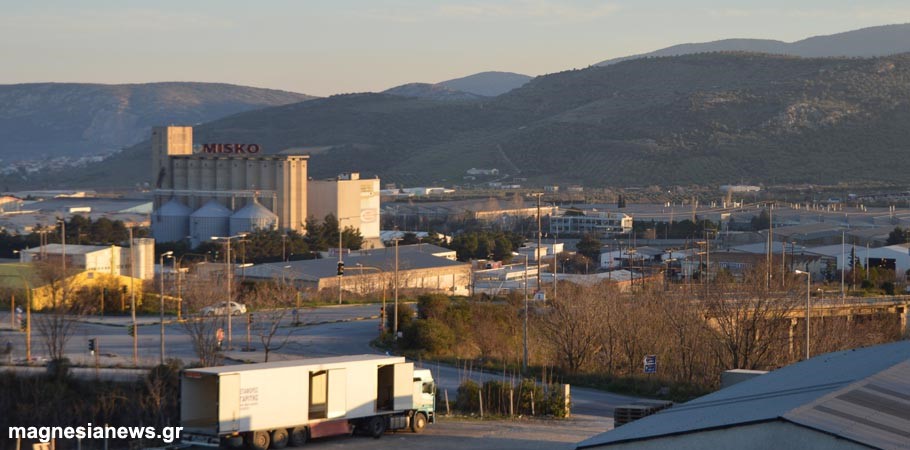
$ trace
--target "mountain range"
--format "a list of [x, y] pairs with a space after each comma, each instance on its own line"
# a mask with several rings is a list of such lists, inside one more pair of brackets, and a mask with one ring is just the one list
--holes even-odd
[[533, 78], [529, 76], [510, 72], [492, 72], [479, 73], [460, 78], [445, 81], [433, 84], [425, 83], [411, 83], [394, 87], [382, 92], [389, 94], [409, 97], [448, 101], [469, 100], [478, 99], [484, 97], [494, 97], [505, 93], [522, 86]]
[[[445, 102], [383, 94], [342, 95], [241, 113], [198, 126], [193, 133], [201, 139], [260, 143], [268, 153], [303, 147], [318, 147], [309, 164], [312, 177], [324, 177], [351, 170], [406, 185], [463, 183], [466, 170], [473, 168], [498, 168], [504, 179], [521, 178], [531, 183], [577, 183], [589, 185], [669, 185], [737, 182], [776, 183], [905, 182], [910, 163], [910, 79], [910, 54], [876, 58], [811, 58], [745, 53], [708, 53], [671, 57], [648, 58], [537, 77], [521, 87], [500, 96], [473, 101]], [[96, 183], [101, 180], [129, 185], [146, 177], [149, 146], [146, 142], [85, 170], [62, 175], [68, 183]]]
[[160, 83], [110, 85], [67, 83], [47, 83], [0, 85], [0, 136], [5, 136], [0, 143], [0, 158], [6, 162], [28, 159], [62, 156], [78, 156], [119, 150], [148, 138], [151, 126], [171, 123], [198, 124], [243, 111], [304, 101], [315, 97], [290, 92], [224, 84], [172, 82]]
[[647, 57], [676, 56], [696, 53], [736, 51], [798, 56], [805, 57], [867, 57], [884, 56], [906, 52], [910, 52], [910, 24], [895, 24], [866, 28], [830, 35], [816, 36], [790, 43], [776, 40], [756, 39], [728, 39], [702, 43], [692, 43], [676, 45], [646, 53], [611, 59], [595, 64], [601, 66], [628, 60]]
[[[591, 185], [660, 185], [727, 182], [776, 183], [905, 182], [910, 144], [910, 54], [857, 59], [866, 52], [889, 53], [910, 44], [910, 39], [895, 39], [908, 31], [908, 25], [894, 25], [808, 39], [790, 44], [773, 41], [733, 40], [664, 49], [669, 54], [695, 52], [679, 56], [648, 56], [537, 77], [529, 81], [520, 74], [486, 73], [435, 84], [408, 84], [380, 93], [347, 94], [315, 99], [301, 94], [267, 91], [278, 107], [249, 106], [245, 112], [230, 112], [195, 127], [196, 139], [261, 143], [266, 153], [307, 150], [311, 151], [310, 175], [318, 178], [352, 170], [407, 185], [439, 183], [448, 185], [486, 181], [465, 179], [469, 168], [498, 168], [503, 182], [517, 178], [532, 183], [577, 183]], [[0, 88], [0, 122], [8, 136], [24, 130], [36, 135], [48, 129], [58, 142], [76, 147], [85, 131], [117, 126], [118, 108], [107, 105], [92, 111], [65, 95], [52, 96], [61, 107], [45, 108], [45, 96], [20, 95], [10, 110]], [[150, 158], [147, 140], [103, 161], [83, 168], [60, 171], [19, 172], [0, 177], [5, 186], [129, 186], [146, 179]], [[172, 106], [153, 102], [163, 114], [149, 124], [196, 124], [206, 119], [179, 119], [179, 113], [196, 114], [192, 95], [174, 91]], [[823, 59], [782, 55], [783, 46], [826, 55]], [[128, 110], [150, 96], [120, 95], [119, 108]], [[714, 49], [734, 48], [736, 43], [762, 52], [710, 52]], [[855, 57], [829, 57], [832, 47]], [[17, 130], [9, 117], [28, 117]], [[129, 139], [143, 139], [143, 130], [136, 126]], [[47, 111], [47, 116], [22, 113], [31, 109]], [[67, 125], [76, 115], [80, 126]], [[37, 85], [49, 90], [57, 85]]]

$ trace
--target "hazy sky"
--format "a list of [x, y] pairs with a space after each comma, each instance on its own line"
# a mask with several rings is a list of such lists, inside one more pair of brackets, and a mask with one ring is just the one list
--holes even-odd
[[652, 50], [680, 43], [706, 41], [734, 37], [765, 38], [789, 41], [876, 25], [910, 22], [910, 0], [766, 0], [760, 1], [662, 0], [503, 0], [469, 1], [395, 0], [177, 1], [46, 1], [0, 0], [0, 84], [46, 81], [116, 83], [163, 81], [223, 82], [296, 91], [315, 95], [380, 90], [408, 82], [436, 82], [491, 69], [536, 75], [584, 67], [602, 60]]

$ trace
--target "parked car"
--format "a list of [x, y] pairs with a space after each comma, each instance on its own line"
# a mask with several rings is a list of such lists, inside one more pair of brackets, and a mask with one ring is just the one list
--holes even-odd
[[[201, 314], [205, 316], [225, 315], [228, 310], [228, 302], [221, 302], [217, 304], [205, 307], [201, 310]], [[247, 311], [246, 305], [231, 301], [230, 304], [230, 315], [238, 315], [245, 314]]]

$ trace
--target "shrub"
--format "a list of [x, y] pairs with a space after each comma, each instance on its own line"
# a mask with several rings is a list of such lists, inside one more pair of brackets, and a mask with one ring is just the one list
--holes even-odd
[[471, 413], [479, 411], [479, 401], [478, 394], [480, 391], [480, 386], [475, 382], [471, 380], [465, 381], [458, 387], [455, 404], [456, 409], [464, 413]]

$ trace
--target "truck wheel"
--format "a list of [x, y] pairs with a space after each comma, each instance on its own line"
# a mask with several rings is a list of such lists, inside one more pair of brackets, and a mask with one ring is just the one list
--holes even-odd
[[425, 413], [421, 412], [417, 412], [413, 417], [411, 423], [411, 428], [412, 432], [417, 433], [421, 433], [425, 427], [427, 423], [427, 418]]
[[289, 437], [289, 442], [291, 446], [296, 447], [304, 446], [307, 441], [307, 429], [304, 427], [296, 427], [291, 430]]
[[370, 419], [367, 427], [367, 431], [369, 435], [376, 439], [380, 438], [384, 434], [386, 430], [386, 422], [384, 417], [380, 416], [375, 416]]
[[252, 450], [267, 450], [269, 446], [270, 442], [270, 437], [268, 431], [254, 431], [246, 433], [245, 438], [247, 446]]
[[283, 428], [281, 428], [271, 431], [270, 436], [271, 439], [270, 446], [271, 449], [282, 449], [286, 447], [288, 443], [289, 436], [287, 430]]

